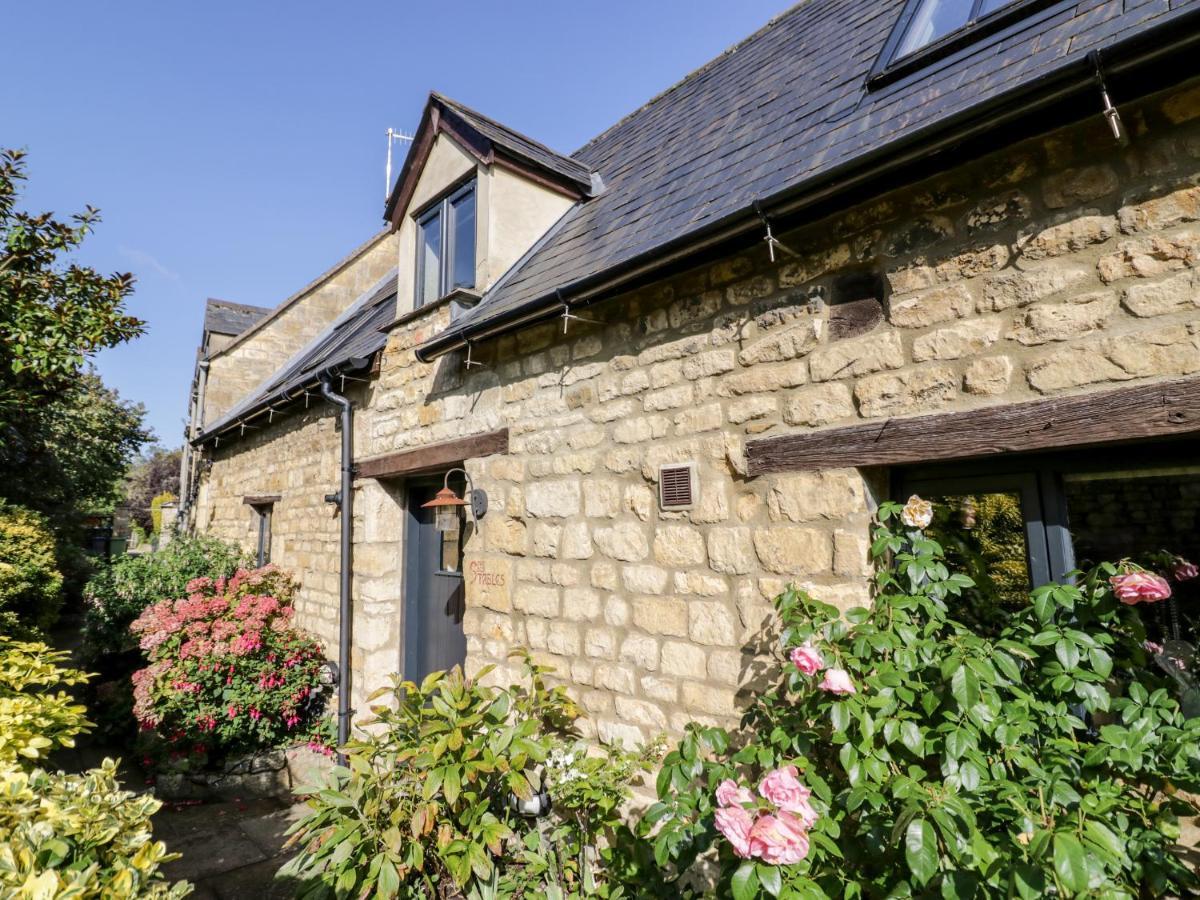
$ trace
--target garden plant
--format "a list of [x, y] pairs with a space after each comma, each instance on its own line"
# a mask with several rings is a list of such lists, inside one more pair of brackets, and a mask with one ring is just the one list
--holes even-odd
[[658, 760], [657, 744], [638, 751], [587, 749], [575, 731], [579, 712], [560, 687], [548, 688], [545, 669], [524, 658], [525, 683], [510, 688], [485, 687], [486, 669], [470, 680], [458, 669], [430, 674], [420, 685], [399, 680], [373, 697], [389, 701], [372, 709], [376, 717], [365, 725], [365, 735], [344, 747], [348, 765], [332, 769], [328, 785], [310, 791], [308, 816], [293, 826], [297, 855], [281, 873], [306, 882], [302, 896], [384, 898], [629, 897], [622, 887], [617, 856], [625, 832], [620, 811], [634, 783]]
[[0, 633], [33, 636], [52, 625], [57, 618], [61, 600], [63, 578], [56, 561], [55, 539], [46, 519], [40, 514], [0, 499]]
[[[933, 510], [915, 497], [906, 506], [883, 504], [871, 549], [878, 566], [876, 595], [870, 607], [840, 611], [792, 588], [776, 599], [784, 655], [781, 679], [755, 697], [738, 732], [694, 725], [665, 760], [657, 782], [659, 798], [639, 825], [676, 896], [687, 893], [687, 871], [708, 850], [716, 854], [719, 897], [910, 897], [1179, 896], [1198, 888], [1197, 875], [1175, 852], [1179, 816], [1198, 812], [1185, 793], [1200, 790], [1200, 719], [1184, 718], [1166, 675], [1153, 661], [1138, 609], [1170, 595], [1169, 581], [1126, 560], [1075, 574], [1071, 582], [1037, 588], [1027, 606], [1010, 612], [995, 638], [984, 638], [955, 619], [955, 608], [971, 579], [946, 567], [941, 546], [924, 534]], [[1181, 567], [1177, 574], [1194, 578], [1195, 568]]]
[[269, 566], [251, 571], [239, 570], [230, 578], [197, 578], [188, 583], [186, 597], [161, 600], [147, 607], [131, 626], [150, 664], [134, 674], [134, 713], [145, 735], [153, 737], [145, 755], [167, 760], [173, 769], [203, 768], [215, 759], [300, 742], [327, 742], [328, 724], [323, 715], [325, 697], [319, 679], [325, 656], [319, 643], [292, 625], [295, 583], [277, 567]]

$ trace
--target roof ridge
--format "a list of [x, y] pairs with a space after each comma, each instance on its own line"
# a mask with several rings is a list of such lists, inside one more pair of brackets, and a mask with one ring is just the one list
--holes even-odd
[[236, 302], [214, 297], [208, 297], [206, 300], [206, 306], [216, 304], [250, 312], [269, 312], [273, 307], [255, 305]]
[[653, 96], [590, 139], [571, 153], [570, 158], [575, 159], [604, 137], [685, 85], [700, 77], [716, 65], [737, 52], [744, 46], [776, 26], [783, 19], [789, 16], [801, 7], [809, 4], [813, 0], [798, 0], [793, 5], [771, 17], [766, 23], [750, 34], [734, 43], [718, 54]]
[[515, 135], [550, 154], [572, 162], [591, 172], [590, 167], [586, 164], [570, 155], [550, 147], [542, 142], [477, 110], [438, 91], [430, 90], [430, 97], [486, 122], [500, 129], [510, 132]]

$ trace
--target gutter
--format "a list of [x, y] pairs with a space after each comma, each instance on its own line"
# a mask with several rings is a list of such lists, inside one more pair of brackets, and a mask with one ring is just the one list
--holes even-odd
[[353, 405], [349, 399], [333, 391], [330, 374], [323, 373], [320, 380], [320, 391], [326, 399], [340, 408], [341, 428], [341, 479], [339, 491], [324, 498], [338, 506], [340, 518], [339, 626], [337, 741], [339, 765], [345, 765], [344, 747], [349, 739], [350, 718], [353, 712], [350, 706], [351, 666], [351, 625], [352, 607], [351, 588], [352, 566], [353, 484]]
[[[812, 207], [967, 140], [1009, 124], [1082, 91], [1097, 92], [1095, 61], [1099, 60], [1110, 77], [1148, 64], [1200, 42], [1200, 4], [1105, 49], [1082, 54], [1074, 61], [980, 105], [965, 109], [836, 167], [820, 177], [743, 208], [664, 245], [597, 274], [577, 280], [472, 328], [469, 323], [452, 333], [437, 336], [415, 350], [418, 361], [427, 362], [472, 343], [561, 316], [565, 304], [583, 306], [596, 302], [629, 282], [653, 275], [670, 265], [722, 244], [744, 238], [762, 228], [759, 207], [768, 217], [795, 216]], [[1096, 93], [1097, 115], [1102, 110]]]

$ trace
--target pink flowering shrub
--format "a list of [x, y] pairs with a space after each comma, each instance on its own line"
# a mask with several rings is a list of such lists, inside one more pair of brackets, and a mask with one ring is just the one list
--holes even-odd
[[253, 571], [239, 570], [230, 578], [196, 578], [187, 584], [187, 597], [162, 600], [147, 607], [130, 626], [150, 664], [133, 675], [134, 713], [142, 730], [156, 734], [165, 743], [171, 762], [204, 761], [210, 756], [309, 741], [323, 743], [321, 714], [325, 700], [318, 681], [324, 657], [322, 646], [292, 625], [294, 584], [280, 569], [270, 566]]
[[[715, 896], [732, 898], [969, 897], [1194, 897], [1200, 877], [1175, 851], [1179, 818], [1200, 813], [1200, 719], [1175, 697], [1176, 674], [1163, 669], [1163, 645], [1150, 640], [1145, 615], [1157, 616], [1172, 584], [1128, 560], [1072, 574], [1069, 583], [1039, 586], [1019, 608], [1004, 611], [997, 630], [983, 635], [956, 618], [972, 579], [947, 567], [942, 547], [923, 531], [934, 518], [929, 504], [915, 496], [906, 505], [882, 504], [871, 544], [877, 567], [875, 595], [869, 607], [840, 610], [791, 587], [775, 599], [781, 650], [776, 681], [755, 688], [738, 731], [694, 723], [665, 759], [657, 781], [658, 801], [648, 808], [636, 831], [649, 844], [655, 869], [638, 869], [636, 884], [667, 883], [657, 896], [689, 897], [697, 868], [716, 862]], [[1195, 576], [1185, 562], [1174, 556], [1159, 566], [1179, 583]]]

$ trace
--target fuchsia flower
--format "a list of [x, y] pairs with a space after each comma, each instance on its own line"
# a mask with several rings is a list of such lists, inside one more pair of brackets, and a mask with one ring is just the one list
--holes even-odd
[[715, 795], [719, 806], [724, 807], [738, 806], [754, 802], [753, 794], [746, 788], [739, 785], [731, 779], [725, 779], [718, 787]]
[[811, 676], [822, 670], [824, 663], [819, 651], [807, 642], [805, 644], [792, 650], [790, 656], [791, 661], [803, 674]]
[[751, 856], [750, 836], [752, 829], [756, 824], [747, 810], [740, 806], [718, 808], [715, 814], [715, 826], [730, 843], [738, 857], [745, 859]]
[[781, 812], [775, 815], [763, 815], [754, 822], [748, 837], [748, 848], [750, 855], [760, 858], [769, 865], [791, 865], [802, 861], [809, 853], [809, 843], [806, 830], [802, 822], [789, 813]]
[[1174, 562], [1171, 573], [1175, 580], [1180, 582], [1194, 579], [1200, 576], [1200, 568], [1196, 564], [1177, 556]]
[[818, 686], [821, 689], [834, 694], [856, 694], [856, 689], [849, 675], [844, 669], [830, 668], [825, 671], [824, 677]]
[[1145, 571], [1134, 571], [1112, 576], [1109, 580], [1118, 599], [1123, 603], [1130, 605], [1146, 602], [1156, 602], [1169, 598], [1172, 592], [1169, 583], [1161, 576]]

